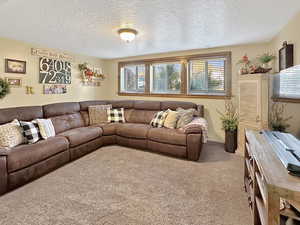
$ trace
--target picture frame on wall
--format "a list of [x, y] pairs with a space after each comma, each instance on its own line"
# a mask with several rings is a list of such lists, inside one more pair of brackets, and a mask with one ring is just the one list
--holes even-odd
[[5, 73], [13, 73], [22, 74], [26, 74], [26, 61], [17, 60], [13, 59], [5, 59]]
[[294, 62], [293, 55], [294, 55], [293, 50], [293, 44], [287, 44], [286, 40], [283, 44], [283, 46], [279, 51], [279, 71], [286, 69], [293, 66], [293, 60]]
[[16, 78], [6, 77], [5, 79], [6, 81], [9, 85], [11, 87], [19, 88], [22, 87], [22, 79], [20, 78]]
[[52, 85], [52, 84], [50, 85], [44, 85], [44, 88], [43, 93], [46, 94], [66, 94], [67, 92], [67, 86], [63, 84], [56, 84]]

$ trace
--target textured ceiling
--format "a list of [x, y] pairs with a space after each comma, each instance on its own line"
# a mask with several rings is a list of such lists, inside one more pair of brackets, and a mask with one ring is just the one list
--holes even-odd
[[[250, 43], [266, 41], [273, 37], [300, 9], [300, 0], [161, 0], [24, 0], [0, 0], [0, 36], [20, 40], [53, 48], [104, 58], [114, 58], [164, 52]], [[117, 30], [125, 25], [139, 30], [139, 35], [135, 41], [128, 44], [121, 41], [117, 34]]]

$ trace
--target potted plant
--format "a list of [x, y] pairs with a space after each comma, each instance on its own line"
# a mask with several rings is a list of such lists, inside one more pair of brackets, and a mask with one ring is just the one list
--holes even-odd
[[291, 119], [292, 119], [292, 116], [286, 117], [286, 118], [284, 117], [285, 111], [285, 105], [280, 103], [273, 103], [271, 107], [270, 116], [270, 126], [272, 130], [282, 132], [286, 132], [286, 130], [290, 125], [286, 122]]
[[236, 108], [231, 101], [229, 101], [225, 103], [225, 111], [223, 114], [221, 111], [217, 110], [221, 117], [220, 118], [222, 122], [222, 127], [225, 131], [225, 151], [232, 153], [236, 153], [235, 152], [237, 148], [237, 139], [238, 119], [238, 113]]
[[262, 55], [258, 57], [258, 61], [261, 63], [263, 68], [267, 69], [271, 67], [269, 64], [270, 62], [276, 58], [274, 54], [269, 53], [266, 53], [262, 54]]

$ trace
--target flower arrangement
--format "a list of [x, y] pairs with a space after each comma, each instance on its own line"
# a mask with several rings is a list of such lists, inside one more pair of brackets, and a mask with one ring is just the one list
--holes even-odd
[[270, 116], [270, 125], [272, 129], [272, 130], [276, 131], [285, 132], [288, 127], [291, 126], [286, 122], [291, 119], [292, 119], [292, 116], [291, 116], [284, 118], [285, 110], [285, 104], [277, 103], [273, 103], [271, 107]]
[[6, 95], [10, 93], [10, 89], [9, 84], [8, 82], [1, 78], [0, 79], [0, 99], [4, 98]]
[[217, 110], [218, 114], [220, 114], [221, 117], [220, 118], [222, 122], [222, 126], [225, 131], [229, 131], [233, 132], [237, 130], [238, 126], [238, 123], [239, 119], [237, 110], [232, 101], [227, 101], [225, 104], [225, 111], [223, 114], [221, 111]]

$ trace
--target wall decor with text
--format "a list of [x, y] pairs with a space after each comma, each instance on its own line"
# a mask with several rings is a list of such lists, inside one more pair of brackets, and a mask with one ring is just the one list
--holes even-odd
[[71, 84], [71, 63], [66, 61], [59, 60], [42, 57], [40, 59], [40, 64], [39, 82], [45, 84]]
[[38, 56], [47, 58], [51, 58], [60, 60], [69, 61], [73, 61], [73, 57], [70, 55], [66, 53], [57, 52], [52, 50], [44, 49], [32, 48], [31, 50], [31, 54], [35, 56]]
[[44, 85], [44, 94], [63, 94], [67, 93], [67, 89], [66, 85], [57, 84], [55, 85]]
[[13, 59], [5, 59], [5, 73], [11, 73], [26, 74], [26, 61], [17, 60]]

